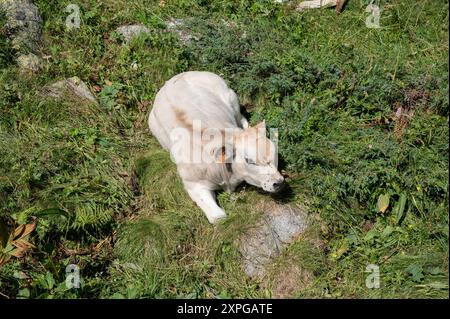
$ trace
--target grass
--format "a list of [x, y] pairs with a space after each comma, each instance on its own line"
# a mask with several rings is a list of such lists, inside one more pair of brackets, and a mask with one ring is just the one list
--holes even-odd
[[[79, 1], [82, 14], [81, 29], [71, 31], [64, 28], [66, 1], [38, 1], [44, 22], [44, 40], [40, 54], [48, 57], [43, 69], [36, 74], [21, 73], [13, 63], [15, 52], [9, 45], [1, 16], [0, 23], [0, 220], [7, 230], [38, 216], [37, 227], [28, 240], [36, 247], [20, 258], [14, 257], [0, 267], [0, 295], [11, 298], [218, 298], [237, 297], [356, 298], [448, 298], [448, 2], [426, 0], [415, 6], [404, 0], [382, 1], [381, 29], [365, 28], [367, 1], [350, 0], [338, 17], [332, 8], [296, 13], [293, 1], [282, 5], [267, 1], [219, 1], [197, 0], [157, 1]], [[230, 217], [219, 226], [212, 226], [183, 190], [173, 162], [147, 131], [146, 119], [156, 92], [168, 78], [182, 71], [200, 69], [221, 74], [238, 93], [252, 124], [264, 118], [269, 127], [279, 128], [281, 165], [289, 174], [290, 193], [272, 198], [247, 185], [234, 194], [219, 193], [218, 200]], [[315, 222], [311, 229], [276, 258], [261, 281], [248, 278], [242, 270], [237, 240], [259, 220], [264, 204], [275, 200], [305, 205]], [[100, 105], [80, 103], [72, 96], [56, 101], [38, 94], [43, 86], [71, 76], [79, 76], [95, 93]], [[151, 31], [126, 44], [114, 30], [123, 24], [144, 23]], [[186, 45], [165, 29], [164, 20], [183, 17], [185, 30], [197, 38]], [[65, 288], [65, 267], [70, 264], [79, 265], [83, 281], [81, 289]], [[368, 289], [365, 284], [368, 264], [380, 265], [380, 289]], [[382, 195], [389, 196], [389, 204], [383, 213], [376, 207]]]

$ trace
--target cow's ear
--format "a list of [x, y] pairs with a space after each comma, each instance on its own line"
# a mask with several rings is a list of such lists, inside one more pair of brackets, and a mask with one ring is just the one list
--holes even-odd
[[231, 163], [234, 158], [235, 154], [235, 152], [234, 148], [232, 144], [226, 144], [219, 147], [214, 150], [214, 156], [216, 163]]

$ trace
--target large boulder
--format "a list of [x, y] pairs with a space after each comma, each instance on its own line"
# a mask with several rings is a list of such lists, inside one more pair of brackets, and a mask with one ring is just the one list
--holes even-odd
[[6, 26], [8, 39], [12, 42], [14, 48], [20, 51], [29, 51], [36, 52], [42, 40], [42, 19], [38, 9], [30, 0], [0, 0], [0, 11], [3, 11], [6, 15]]
[[301, 235], [307, 228], [309, 224], [309, 220], [304, 209], [298, 206], [284, 205], [275, 204], [266, 208], [266, 212], [258, 225], [250, 230], [241, 237], [239, 241], [239, 249], [243, 257], [243, 267], [246, 274], [251, 277], [261, 277], [265, 274], [266, 268], [271, 261], [280, 254], [282, 250]]

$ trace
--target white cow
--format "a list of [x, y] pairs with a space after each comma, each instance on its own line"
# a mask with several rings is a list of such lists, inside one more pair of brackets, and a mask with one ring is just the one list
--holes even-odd
[[189, 195], [206, 215], [211, 224], [227, 216], [217, 204], [214, 191], [221, 189], [231, 192], [244, 181], [270, 192], [277, 192], [285, 181], [276, 168], [277, 155], [274, 143], [266, 137], [265, 123], [262, 122], [251, 128], [240, 112], [238, 98], [234, 91], [230, 89], [221, 77], [209, 72], [192, 71], [179, 74], [167, 81], [157, 94], [149, 118], [150, 130], [164, 148], [169, 151], [172, 159], [177, 165], [178, 172]]

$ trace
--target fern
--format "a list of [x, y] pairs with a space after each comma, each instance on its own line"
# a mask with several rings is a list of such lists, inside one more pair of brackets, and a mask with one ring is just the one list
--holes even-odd
[[88, 226], [95, 228], [100, 228], [111, 222], [113, 219], [113, 211], [107, 208], [102, 205], [98, 205], [89, 201], [88, 203], [80, 203], [75, 209], [75, 213], [74, 220], [71, 226], [72, 229], [78, 230], [84, 228]]

